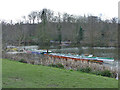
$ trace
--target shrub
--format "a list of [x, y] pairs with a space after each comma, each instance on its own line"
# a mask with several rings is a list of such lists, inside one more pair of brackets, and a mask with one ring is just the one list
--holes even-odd
[[104, 76], [109, 77], [113, 77], [109, 70], [106, 70], [102, 71], [96, 71], [90, 72], [93, 74]]
[[27, 63], [27, 61], [23, 59], [20, 59], [19, 62], [26, 63]]
[[70, 69], [70, 71], [73, 71], [73, 69]]
[[61, 64], [59, 63], [55, 65], [57, 66], [55, 67], [59, 68], [63, 68], [65, 67]]
[[59, 64], [51, 64], [47, 66], [53, 67], [62, 68], [63, 70], [64, 66], [63, 65], [58, 63]]
[[93, 70], [89, 67], [85, 67], [87, 68], [82, 68], [78, 71], [87, 72], [85, 73], [89, 73]]
[[105, 71], [101, 71], [101, 76], [104, 76], [111, 77], [112, 74], [111, 73], [109, 70], [103, 70]]
[[111, 75], [112, 78], [116, 78], [117, 77], [117, 73], [116, 72], [112, 72]]
[[91, 74], [101, 75], [101, 71], [94, 71], [90, 73], [93, 73]]
[[33, 60], [28, 61], [31, 63], [29, 64], [34, 64], [35, 61]]
[[52, 64], [47, 65], [51, 67], [56, 67], [56, 65], [52, 63]]

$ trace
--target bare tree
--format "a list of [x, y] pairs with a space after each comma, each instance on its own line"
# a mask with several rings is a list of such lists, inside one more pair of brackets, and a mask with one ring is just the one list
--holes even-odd
[[35, 20], [37, 16], [37, 12], [36, 11], [32, 11], [34, 12], [31, 12], [28, 16], [31, 22], [32, 19], [34, 25], [35, 21]]
[[26, 23], [26, 16], [22, 16], [23, 20], [24, 18], [24, 23]]
[[39, 25], [41, 18], [41, 13], [43, 12], [39, 11], [41, 12], [37, 12], [37, 22]]
[[29, 22], [31, 25], [32, 16], [29, 14], [28, 16]]

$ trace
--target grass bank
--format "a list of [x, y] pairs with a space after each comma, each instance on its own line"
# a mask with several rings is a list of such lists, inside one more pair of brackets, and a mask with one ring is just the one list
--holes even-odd
[[21, 63], [16, 61], [12, 61], [5, 59], [2, 60], [3, 64], [2, 67], [3, 71], [2, 76], [3, 74], [3, 88], [117, 88], [118, 86], [118, 81], [116, 79], [112, 78], [105, 77], [101, 76], [97, 76], [92, 74], [82, 73], [84, 72], [73, 71], [62, 69], [50, 67], [40, 65], [36, 65]]

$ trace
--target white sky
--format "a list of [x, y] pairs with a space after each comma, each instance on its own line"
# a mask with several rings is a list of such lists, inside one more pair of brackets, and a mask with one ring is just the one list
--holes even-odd
[[105, 19], [109, 19], [113, 17], [118, 17], [118, 1], [120, 0], [1, 0], [0, 3], [0, 19], [10, 20], [13, 19], [11, 20], [16, 20], [21, 19], [22, 16], [26, 16], [32, 11], [36, 10], [40, 10], [44, 8], [50, 9], [56, 12], [58, 12], [58, 11], [62, 13], [66, 12], [70, 14], [81, 15], [87, 14], [86, 15], [90, 14], [94, 15], [99, 16], [99, 14], [102, 14], [102, 18]]

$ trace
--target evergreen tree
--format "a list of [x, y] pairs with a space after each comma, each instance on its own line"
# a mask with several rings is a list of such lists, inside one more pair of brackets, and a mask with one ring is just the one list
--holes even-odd
[[83, 40], [83, 31], [84, 31], [81, 26], [80, 27], [77, 34], [77, 44], [80, 44], [80, 41]]

